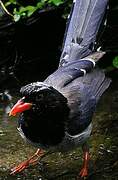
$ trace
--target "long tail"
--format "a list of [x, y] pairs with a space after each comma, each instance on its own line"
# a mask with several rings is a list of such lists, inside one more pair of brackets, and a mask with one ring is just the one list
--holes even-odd
[[90, 54], [94, 51], [94, 47], [96, 39], [100, 26], [102, 24], [105, 15], [106, 9], [108, 2], [108, 0], [74, 0], [73, 5], [73, 6], [70, 17], [68, 21], [68, 23], [65, 34], [63, 51], [60, 59], [60, 63], [59, 66], [68, 62], [74, 61], [78, 59], [82, 58]]

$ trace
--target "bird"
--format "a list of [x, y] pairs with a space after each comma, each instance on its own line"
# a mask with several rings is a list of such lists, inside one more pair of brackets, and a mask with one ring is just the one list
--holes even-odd
[[92, 118], [99, 100], [102, 95], [110, 85], [111, 79], [105, 76], [104, 70], [100, 69], [96, 63], [104, 56], [105, 52], [95, 51], [95, 45], [99, 30], [104, 18], [108, 2], [107, 0], [75, 0], [73, 4], [70, 16], [67, 22], [67, 27], [65, 33], [62, 53], [60, 60], [58, 69], [50, 75], [42, 82], [33, 82], [22, 87], [20, 91], [21, 97], [11, 110], [9, 115], [15, 116], [19, 113], [18, 126], [18, 130], [23, 139], [34, 146], [38, 148], [37, 152], [30, 158], [11, 170], [11, 175], [20, 172], [31, 164], [35, 163], [39, 157], [40, 157], [44, 154], [46, 150], [58, 152], [65, 152], [81, 146], [83, 150], [84, 156], [83, 166], [78, 176], [84, 177], [88, 176], [88, 165], [90, 157], [87, 141], [91, 134], [92, 128]]
[[9, 90], [5, 89], [7, 90], [2, 91], [0, 94], [0, 99], [3, 110], [5, 114], [8, 114], [12, 106], [13, 106], [12, 101], [12, 97], [9, 92]]

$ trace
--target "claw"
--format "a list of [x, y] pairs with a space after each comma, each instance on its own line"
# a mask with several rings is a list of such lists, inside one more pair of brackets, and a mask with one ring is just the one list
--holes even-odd
[[88, 176], [88, 172], [87, 168], [82, 168], [79, 174], [79, 176], [84, 177]]
[[27, 168], [30, 164], [30, 160], [27, 160], [23, 162], [17, 166], [11, 169], [11, 171], [10, 175], [15, 175], [15, 174], [20, 172]]
[[30, 158], [27, 160], [23, 162], [17, 166], [11, 169], [11, 171], [10, 175], [14, 175], [22, 171], [31, 165], [34, 165], [38, 163], [38, 161], [39, 157], [43, 156], [44, 152], [42, 150], [38, 149], [36, 153]]
[[85, 145], [84, 143], [83, 147], [84, 155], [83, 159], [84, 157], [83, 167], [80, 172], [79, 175], [79, 176], [78, 179], [79, 177], [84, 178], [88, 176], [88, 169], [90, 156], [89, 153], [89, 149], [86, 143]]

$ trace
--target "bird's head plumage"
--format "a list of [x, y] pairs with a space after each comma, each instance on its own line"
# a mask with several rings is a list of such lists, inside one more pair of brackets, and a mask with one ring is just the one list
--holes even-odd
[[21, 127], [27, 138], [31, 139], [33, 142], [40, 143], [48, 145], [55, 145], [59, 143], [63, 139], [65, 130], [65, 125], [68, 118], [69, 110], [67, 103], [67, 100], [62, 94], [52, 87], [40, 82], [36, 82], [27, 85], [21, 88], [21, 93], [22, 97], [11, 110], [10, 115], [15, 115], [18, 113], [20, 113], [19, 123]]

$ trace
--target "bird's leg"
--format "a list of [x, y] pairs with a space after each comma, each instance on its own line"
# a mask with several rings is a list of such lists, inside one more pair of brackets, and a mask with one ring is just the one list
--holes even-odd
[[9, 174], [13, 175], [22, 171], [26, 168], [30, 166], [31, 165], [33, 165], [37, 163], [39, 158], [40, 157], [44, 155], [44, 151], [40, 149], [39, 148], [33, 156], [32, 156], [27, 160], [21, 163], [17, 166], [11, 169], [11, 173]]
[[85, 145], [84, 143], [82, 147], [84, 155], [83, 160], [84, 158], [83, 165], [83, 166], [81, 170], [79, 175], [82, 177], [84, 177], [88, 176], [88, 168], [90, 156], [89, 153], [89, 148], [87, 143], [85, 143]]

